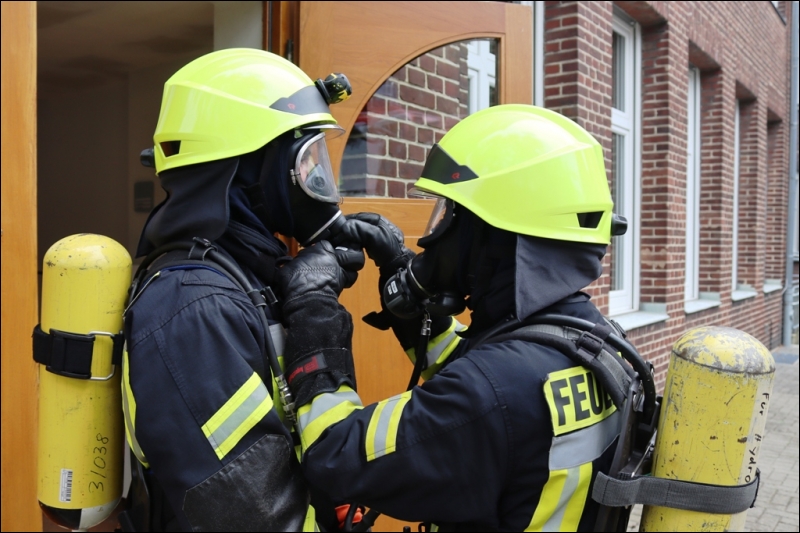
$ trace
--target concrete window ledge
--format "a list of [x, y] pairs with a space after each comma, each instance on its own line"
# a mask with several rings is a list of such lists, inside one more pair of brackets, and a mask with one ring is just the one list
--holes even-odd
[[734, 302], [740, 301], [757, 296], [758, 292], [750, 288], [744, 289], [741, 288], [736, 290], [732, 291], [731, 298]]
[[767, 294], [778, 291], [783, 289], [782, 285], [780, 280], [766, 279], [763, 289], [764, 294]]
[[666, 311], [666, 304], [642, 304], [640, 310], [633, 312], [609, 317], [618, 323], [624, 329], [628, 332], [641, 327], [667, 321], [670, 318]]
[[721, 302], [718, 296], [715, 298], [706, 298], [701, 295], [700, 299], [685, 301], [684, 308], [685, 314], [691, 314], [712, 308], [721, 306]]

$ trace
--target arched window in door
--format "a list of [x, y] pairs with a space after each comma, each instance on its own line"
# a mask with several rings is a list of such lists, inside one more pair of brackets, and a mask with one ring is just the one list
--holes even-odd
[[417, 57], [389, 76], [368, 101], [360, 113], [350, 133], [342, 160], [339, 183], [342, 196], [406, 198], [408, 190], [420, 175], [430, 147], [466, 115], [497, 104], [497, 39], [477, 39], [447, 44]]

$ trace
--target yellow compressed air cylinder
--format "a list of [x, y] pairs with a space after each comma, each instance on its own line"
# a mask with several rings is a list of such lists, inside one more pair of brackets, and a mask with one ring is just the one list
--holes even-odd
[[[755, 476], [774, 378], [775, 364], [770, 351], [753, 337], [737, 329], [720, 327], [702, 327], [688, 331], [674, 344], [668, 371], [653, 462], [653, 476], [660, 478], [727, 486], [741, 485], [751, 482]], [[741, 531], [745, 526], [746, 511], [732, 515], [714, 514], [652, 506], [644, 506], [640, 531]]]
[[41, 507], [54, 522], [69, 529], [87, 529], [105, 520], [118, 504], [122, 493], [124, 440], [120, 383], [121, 371], [112, 364], [112, 338], [102, 333], [119, 334], [122, 328], [122, 316], [131, 279], [131, 258], [125, 248], [111, 238], [92, 234], [78, 234], [59, 240], [46, 253], [43, 262], [41, 328], [46, 334], [53, 330], [84, 335], [97, 331], [95, 337], [91, 370], [92, 379], [79, 379], [50, 372], [41, 364], [39, 370], [38, 499]]

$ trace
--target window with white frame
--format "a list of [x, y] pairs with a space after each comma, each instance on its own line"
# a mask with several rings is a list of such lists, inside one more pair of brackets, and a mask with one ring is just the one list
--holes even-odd
[[639, 81], [641, 69], [640, 35], [638, 25], [615, 14], [613, 21], [612, 64], [612, 167], [611, 186], [615, 212], [629, 220], [629, 230], [625, 235], [612, 237], [611, 254], [611, 284], [609, 298], [609, 313], [615, 315], [638, 310], [639, 290], [638, 240], [639, 194]]
[[734, 123], [734, 161], [733, 184], [732, 241], [732, 290], [736, 291], [738, 287], [738, 245], [739, 223], [739, 183], [740, 161], [740, 101], [736, 100]]
[[686, 183], [686, 218], [685, 297], [687, 301], [699, 299], [699, 265], [700, 215], [699, 211], [700, 187], [700, 103], [701, 87], [699, 70], [695, 68], [690, 68], [688, 74], [687, 115]]
[[468, 109], [470, 114], [497, 104], [496, 77], [496, 40], [473, 40], [468, 43]]

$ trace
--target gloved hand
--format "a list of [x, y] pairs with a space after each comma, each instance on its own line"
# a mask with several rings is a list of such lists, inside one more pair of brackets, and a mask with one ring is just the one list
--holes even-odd
[[344, 383], [356, 389], [355, 375], [351, 349], [353, 328], [351, 315], [338, 303], [338, 297], [343, 289], [353, 285], [358, 271], [364, 264], [364, 252], [344, 249], [335, 249], [326, 241], [321, 241], [315, 245], [301, 250], [295, 258], [279, 269], [277, 277], [278, 288], [283, 297], [283, 315], [288, 329], [284, 352], [285, 376], [294, 395], [298, 407], [309, 403], [318, 394], [335, 391]]
[[338, 298], [344, 288], [349, 288], [355, 283], [359, 270], [363, 268], [365, 260], [363, 252], [342, 247], [335, 248], [327, 241], [321, 241], [315, 245], [302, 249], [294, 259], [281, 267], [278, 273], [278, 286], [283, 296], [284, 304], [289, 302], [308, 293], [316, 292]]
[[[382, 295], [384, 286], [389, 279], [396, 274], [399, 268], [406, 268], [409, 262], [416, 254], [405, 246], [403, 232], [386, 218], [376, 213], [362, 212], [346, 216], [346, 223], [334, 242], [352, 242], [363, 246], [369, 256], [379, 268], [378, 294]], [[408, 319], [399, 318], [387, 310], [381, 297], [381, 312], [373, 312], [363, 317], [364, 322], [378, 329], [385, 330], [391, 328], [405, 351], [416, 346], [421, 328], [421, 316]], [[431, 338], [434, 338], [448, 328], [452, 321], [450, 317], [431, 315]]]
[[369, 256], [379, 268], [381, 277], [384, 283], [390, 277], [395, 274], [398, 268], [406, 267], [408, 263], [416, 254], [404, 245], [404, 236], [401, 230], [384, 217], [375, 213], [362, 212], [354, 214], [347, 215], [345, 224], [334, 240], [335, 244], [346, 242], [354, 242], [363, 247]]

